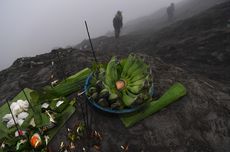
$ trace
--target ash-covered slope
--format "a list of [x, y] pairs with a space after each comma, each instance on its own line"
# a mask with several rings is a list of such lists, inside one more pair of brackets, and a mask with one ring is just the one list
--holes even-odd
[[223, 81], [227, 80], [229, 84], [230, 76], [230, 1], [219, 5], [200, 14], [193, 17], [177, 23], [173, 24], [169, 27], [162, 30], [156, 33], [149, 37], [149, 40], [143, 40], [143, 43], [140, 43], [140, 46], [146, 46], [148, 54], [160, 56], [161, 58], [169, 63], [172, 63], [184, 68], [194, 71], [194, 72], [204, 74], [210, 78], [217, 80]]
[[[176, 22], [167, 26], [161, 30], [156, 32], [154, 28], [148, 30], [148, 32], [136, 32], [139, 34], [130, 34], [122, 36], [117, 42], [113, 37], [102, 37], [93, 40], [96, 50], [101, 51], [124, 52], [137, 51], [147, 53], [152, 56], [158, 56], [166, 62], [171, 63], [184, 68], [189, 71], [202, 74], [212, 79], [224, 82], [230, 84], [230, 1], [218, 5], [190, 18]], [[76, 47], [80, 48], [89, 48], [88, 41], [84, 41]]]
[[[116, 152], [121, 150], [121, 145], [128, 144], [131, 152], [142, 151], [148, 152], [155, 151], [221, 151], [228, 151], [230, 147], [230, 136], [229, 132], [230, 124], [230, 102], [229, 87], [196, 74], [190, 74], [181, 68], [165, 63], [160, 59], [143, 54], [139, 54], [149, 63], [152, 69], [157, 93], [161, 95], [175, 82], [180, 82], [184, 84], [188, 91], [187, 95], [176, 103], [170, 106], [158, 113], [146, 119], [134, 127], [127, 129], [123, 126], [119, 118], [92, 110], [90, 111], [93, 116], [93, 128], [100, 132], [103, 138], [101, 148], [102, 152], [107, 151]], [[90, 51], [82, 51], [70, 48], [68, 49], [59, 49], [62, 65], [59, 64], [55, 50], [50, 53], [45, 54], [30, 58], [19, 59], [7, 70], [0, 72], [0, 98], [13, 97], [16, 93], [20, 91], [18, 82], [23, 81], [24, 85], [34, 89], [38, 89], [43, 86], [50, 83], [49, 78], [51, 74], [51, 62], [55, 61], [55, 78], [62, 78], [62, 68], [68, 76], [85, 67], [90, 66], [93, 59]], [[66, 142], [67, 128], [73, 128], [80, 118], [79, 108], [50, 144], [53, 151], [58, 151], [58, 146], [62, 141]], [[97, 52], [98, 60], [102, 62], [108, 61], [111, 56], [111, 52]], [[125, 56], [125, 54], [119, 53], [119, 57]], [[81, 152], [81, 149], [76, 150]]]
[[[154, 29], [156, 31], [165, 27], [169, 25], [166, 11], [168, 6], [164, 6], [166, 7], [162, 8], [150, 15], [138, 18], [134, 20], [130, 21], [124, 26], [123, 33], [127, 34], [128, 33], [134, 33], [141, 32]], [[207, 10], [208, 9], [216, 5], [224, 2], [228, 0], [184, 0], [175, 4], [176, 11], [175, 12], [175, 21], [177, 21], [188, 18]]]

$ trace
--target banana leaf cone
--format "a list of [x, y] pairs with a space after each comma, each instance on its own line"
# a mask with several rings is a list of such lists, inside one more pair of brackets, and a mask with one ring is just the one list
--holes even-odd
[[186, 95], [186, 88], [180, 83], [176, 83], [168, 89], [158, 100], [150, 102], [149, 104], [146, 108], [139, 112], [128, 115], [122, 116], [121, 119], [122, 123], [126, 126], [124, 127], [130, 127], [134, 125], [144, 119], [159, 111], [172, 103], [173, 103], [182, 97]]

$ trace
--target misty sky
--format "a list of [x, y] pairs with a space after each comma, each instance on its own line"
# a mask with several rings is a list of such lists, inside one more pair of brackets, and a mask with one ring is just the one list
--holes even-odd
[[135, 18], [150, 14], [159, 9], [168, 5], [172, 2], [177, 2], [182, 0], [0, 0], [0, 70], [11, 65], [14, 60], [19, 57], [32, 56], [46, 52], [50, 52], [53, 48], [71, 46], [75, 45], [87, 37], [84, 25], [84, 20], [87, 20], [90, 29], [91, 37], [96, 37], [113, 30], [112, 20], [117, 10], [121, 10], [123, 13], [124, 23]]

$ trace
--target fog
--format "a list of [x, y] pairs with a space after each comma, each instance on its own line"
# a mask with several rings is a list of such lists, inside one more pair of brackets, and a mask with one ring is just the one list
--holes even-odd
[[139, 17], [147, 15], [152, 13], [163, 7], [167, 6], [172, 2], [178, 2], [182, 0], [105, 0], [32, 0], [0, 0], [0, 49], [1, 53], [0, 58], [0, 70], [9, 67], [16, 58], [21, 57], [32, 56], [43, 53], [49, 52], [54, 48], [61, 47], [74, 46], [87, 37], [84, 25], [84, 20], [86, 20], [90, 29], [91, 37], [95, 37], [103, 35], [109, 31], [113, 31], [112, 20], [117, 10], [121, 10], [123, 15], [124, 23]]

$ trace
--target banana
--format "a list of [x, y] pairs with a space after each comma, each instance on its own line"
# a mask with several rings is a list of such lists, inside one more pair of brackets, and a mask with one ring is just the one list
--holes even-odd
[[127, 59], [125, 64], [124, 65], [121, 75], [121, 78], [125, 78], [128, 70], [132, 65], [133, 64], [135, 60], [134, 61], [134, 56], [133, 55], [129, 55]]
[[130, 67], [126, 73], [127, 73], [126, 77], [127, 75], [127, 78], [131, 77], [133, 72], [140, 68], [141, 68], [141, 64], [140, 64], [139, 60], [135, 60], [134, 62]]
[[109, 92], [106, 88], [102, 90], [101, 90], [99, 94], [100, 97], [108, 97], [109, 96]]
[[148, 73], [147, 69], [148, 71], [148, 66], [146, 64], [142, 64], [139, 68], [132, 72], [132, 75], [135, 75], [141, 73]]
[[98, 98], [98, 93], [96, 92], [92, 94], [91, 98], [95, 100]]
[[114, 109], [120, 109], [118, 108], [122, 105], [121, 104], [119, 100], [117, 101], [112, 104], [111, 103], [111, 108]]
[[139, 80], [131, 82], [131, 80], [128, 84], [128, 86], [131, 86], [129, 87], [135, 86], [144, 85], [145, 81], [145, 79], [139, 79]]
[[141, 80], [145, 80], [147, 75], [146, 75], [142, 73], [138, 74], [134, 76], [129, 79], [128, 80], [128, 84], [132, 84], [136, 82], [137, 81]]
[[118, 98], [118, 95], [115, 93], [110, 93], [109, 98], [109, 100], [114, 100]]
[[96, 92], [96, 88], [95, 87], [91, 87], [88, 92], [90, 94], [92, 94]]
[[133, 98], [136, 98], [138, 96], [134, 94], [127, 89], [126, 88], [125, 92], [127, 95]]
[[130, 74], [131, 74], [135, 71], [140, 68], [142, 69], [145, 64], [143, 60], [138, 57], [135, 56], [134, 59], [135, 61], [128, 70], [127, 73]]
[[123, 68], [126, 63], [127, 59], [122, 59], [120, 60], [120, 64]]
[[113, 57], [108, 64], [106, 70], [105, 83], [110, 87], [115, 87], [115, 82], [118, 78], [117, 69], [117, 64], [116, 59], [117, 58]]
[[137, 97], [134, 98], [126, 94], [128, 93], [124, 92], [123, 93], [122, 100], [125, 106], [129, 106], [132, 105], [137, 98]]
[[135, 81], [142, 79], [146, 79], [147, 74], [148, 75], [147, 71], [143, 69], [144, 70], [139, 70], [141, 69], [138, 70], [133, 72], [131, 76], [128, 78], [127, 77], [127, 81], [131, 82], [132, 83]]
[[144, 86], [138, 85], [140, 86], [131, 86], [133, 87], [127, 86], [127, 89], [131, 91], [132, 93], [136, 94], [140, 93], [140, 92], [143, 87]]
[[98, 104], [103, 107], [108, 107], [109, 105], [105, 99], [103, 98], [102, 98], [98, 100]]

